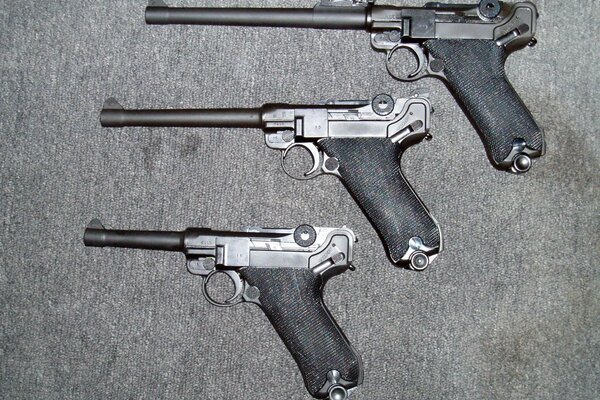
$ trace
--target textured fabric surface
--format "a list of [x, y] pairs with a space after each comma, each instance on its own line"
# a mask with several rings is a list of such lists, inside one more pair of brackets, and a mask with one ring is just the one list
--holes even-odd
[[518, 139], [523, 140], [532, 150], [542, 151], [544, 144], [542, 131], [525, 105], [507, 79], [505, 71], [506, 51], [492, 40], [430, 40], [424, 43], [433, 57], [443, 61], [445, 74], [448, 81], [448, 85], [456, 95], [457, 99], [464, 105], [464, 110], [479, 130], [484, 143], [495, 163], [499, 164], [505, 162], [513, 149], [513, 142]]
[[398, 263], [407, 252], [411, 238], [419, 237], [427, 247], [438, 248], [441, 244], [441, 232], [426, 207], [403, 176], [401, 169], [401, 159], [403, 152], [401, 145], [392, 143], [388, 138], [343, 139], [335, 138], [320, 142], [326, 154], [339, 160], [339, 172], [346, 186], [384, 241], [392, 261]]
[[360, 358], [325, 307], [322, 301], [323, 280], [308, 269], [284, 269], [248, 268], [240, 271], [241, 276], [251, 285], [259, 288], [261, 307], [285, 344], [293, 355], [303, 376], [307, 389], [314, 397], [323, 398], [327, 396], [327, 392], [319, 393], [325, 384], [328, 372], [337, 370], [343, 379], [356, 385], [362, 382], [362, 370]]
[[[492, 169], [477, 134], [442, 83], [434, 79], [404, 85], [387, 76], [383, 55], [371, 51], [367, 33], [226, 27], [145, 26], [143, 1], [4, 1], [0, 7], [0, 229], [0, 397], [11, 399], [310, 399], [294, 361], [260, 309], [250, 304], [223, 310], [212, 306], [203, 299], [197, 277], [187, 274], [183, 255], [135, 250], [84, 248], [82, 234], [90, 219], [97, 217], [109, 228], [181, 230], [191, 225], [234, 230], [246, 225], [293, 227], [302, 224], [351, 227], [359, 237], [354, 258], [357, 270], [330, 281], [325, 290], [325, 303], [364, 361], [365, 378], [354, 399], [598, 399], [600, 376], [599, 168], [600, 164], [599, 2], [583, 0], [574, 5], [548, 0], [535, 1], [540, 11], [538, 45], [508, 58], [508, 77], [547, 134], [548, 150], [527, 175], [518, 177]], [[390, 265], [374, 230], [339, 181], [329, 176], [302, 183], [291, 180], [279, 168], [279, 154], [266, 148], [260, 130], [146, 128], [102, 129], [97, 119], [104, 100], [114, 95], [126, 107], [257, 107], [266, 102], [310, 103], [328, 99], [367, 99], [384, 91], [402, 97], [423, 86], [429, 89], [434, 107], [433, 140], [412, 148], [403, 156], [403, 171], [443, 227], [445, 250], [425, 273], [400, 270]], [[269, 0], [268, 6], [312, 7], [314, 0]], [[224, 6], [223, 0], [173, 0], [174, 5]], [[227, 6], [266, 6], [266, 0], [231, 0]], [[421, 5], [425, 2], [401, 0], [399, 5]]]

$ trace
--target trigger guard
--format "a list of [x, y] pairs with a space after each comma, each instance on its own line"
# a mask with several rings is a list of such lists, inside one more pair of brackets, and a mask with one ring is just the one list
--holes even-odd
[[[400, 43], [387, 53], [386, 66], [388, 73], [396, 79], [403, 81], [415, 81], [427, 76], [427, 58], [421, 46], [417, 44], [407, 43]], [[399, 76], [394, 73], [390, 67], [391, 65], [391, 59], [394, 53], [401, 49], [408, 49], [417, 59], [418, 64], [416, 69], [407, 76]]]
[[[290, 178], [298, 180], [308, 180], [312, 179], [321, 174], [319, 170], [321, 158], [322, 158], [320, 152], [316, 146], [311, 143], [307, 144], [303, 143], [293, 143], [282, 152], [281, 162], [282, 168], [284, 171]], [[285, 160], [290, 150], [296, 147], [300, 147], [304, 148], [308, 151], [312, 158], [313, 162], [313, 166], [309, 171], [304, 173], [302, 177], [296, 176], [288, 172], [285, 165]]]
[[[237, 272], [228, 270], [213, 270], [204, 278], [202, 286], [202, 290], [203, 294], [208, 302], [213, 305], [219, 307], [231, 307], [236, 305], [242, 302], [242, 295], [244, 284], [241, 278]], [[218, 273], [223, 273], [227, 275], [232, 281], [234, 283], [235, 289], [234, 295], [229, 299], [223, 302], [219, 302], [213, 299], [208, 293], [207, 286], [210, 279], [213, 276]]]

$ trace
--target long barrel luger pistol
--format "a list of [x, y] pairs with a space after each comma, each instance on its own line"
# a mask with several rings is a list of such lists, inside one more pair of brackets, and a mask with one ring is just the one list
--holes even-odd
[[[491, 162], [496, 168], [517, 173], [527, 172], [532, 167], [532, 159], [544, 155], [545, 145], [543, 132], [507, 78], [504, 67], [507, 57], [512, 53], [537, 43], [535, 37], [539, 12], [532, 2], [507, 3], [496, 0], [482, 0], [477, 4], [446, 4], [431, 2], [422, 7], [400, 7], [374, 4], [376, 0], [323, 0], [313, 8], [182, 8], [170, 7], [160, 0], [152, 0], [146, 10], [146, 23], [151, 24], [185, 24], [357, 30], [365, 30], [370, 33], [372, 48], [386, 53], [386, 63], [389, 72], [394, 78], [404, 81], [414, 81], [427, 76], [436, 77], [444, 81], [479, 133]], [[416, 70], [406, 75], [394, 67], [393, 56], [400, 50], [413, 52], [418, 64]]]
[[[246, 302], [258, 305], [264, 312], [297, 363], [308, 391], [314, 398], [344, 400], [363, 382], [363, 371], [361, 359], [323, 303], [323, 289], [329, 279], [352, 269], [353, 247], [356, 239], [352, 231], [346, 228], [324, 228], [302, 225], [295, 229], [275, 229], [253, 228], [238, 232], [219, 231], [203, 228], [189, 228], [184, 231], [163, 232], [155, 231], [108, 230], [97, 220], [93, 220], [85, 230], [84, 245], [96, 247], [114, 247], [181, 252], [187, 257], [187, 271], [202, 278], [202, 291], [206, 299], [215, 306], [226, 307]], [[209, 290], [210, 281], [216, 274], [224, 274], [233, 282], [235, 289], [230, 299], [222, 299]]]
[[[408, 98], [396, 98], [382, 93], [371, 100], [359, 101], [328, 101], [318, 105], [267, 104], [259, 108], [233, 109], [194, 109], [132, 110], [125, 109], [113, 98], [105, 102], [100, 119], [104, 127], [140, 126], [246, 128], [264, 129], [266, 146], [281, 152], [281, 164], [288, 175], [297, 179], [310, 179], [322, 174], [334, 175], [340, 179], [366, 215], [382, 239], [390, 260], [397, 266], [423, 271], [434, 260], [442, 249], [442, 236], [438, 224], [406, 179], [401, 169], [400, 161], [405, 149], [430, 137], [432, 107], [425, 94], [416, 94]], [[293, 148], [305, 149], [312, 156], [313, 166], [309, 171], [299, 175], [292, 173], [286, 163], [286, 157]]]

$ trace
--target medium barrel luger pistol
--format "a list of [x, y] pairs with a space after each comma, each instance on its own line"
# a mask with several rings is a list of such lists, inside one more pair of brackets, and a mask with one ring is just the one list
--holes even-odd
[[[259, 108], [233, 109], [126, 110], [113, 98], [105, 102], [100, 119], [104, 127], [140, 126], [258, 128], [264, 129], [266, 146], [281, 151], [281, 164], [288, 175], [298, 179], [310, 179], [322, 174], [336, 175], [344, 184], [368, 218], [383, 241], [388, 257], [397, 266], [423, 271], [434, 260], [442, 249], [442, 238], [439, 226], [403, 175], [400, 164], [403, 152], [409, 147], [430, 137], [431, 115], [433, 109], [425, 93], [402, 99], [382, 93], [371, 100], [360, 101], [328, 101], [318, 105], [267, 104]], [[286, 167], [286, 157], [293, 148], [305, 148], [313, 158], [313, 167], [299, 177]]]
[[[131, 248], [183, 252], [187, 259], [187, 270], [203, 279], [202, 290], [205, 297], [211, 304], [222, 307], [231, 306], [244, 302], [254, 303], [262, 309], [294, 358], [302, 374], [306, 388], [314, 398], [345, 400], [355, 388], [363, 382], [363, 372], [361, 358], [353, 348], [323, 302], [323, 289], [328, 280], [351, 269], [353, 246], [356, 240], [352, 231], [346, 228], [319, 228], [304, 224], [295, 229], [274, 229], [252, 228], [242, 232], [227, 232], [201, 228], [192, 228], [179, 232], [108, 230], [97, 220], [93, 220], [85, 230], [84, 239], [85, 246]], [[233, 283], [235, 288], [232, 298], [221, 300], [221, 294], [210, 294], [209, 282], [216, 274], [225, 274]]]
[[[533, 158], [543, 156], [545, 149], [544, 134], [507, 79], [504, 67], [508, 55], [536, 43], [535, 37], [538, 14], [535, 5], [529, 2], [506, 3], [496, 0], [482, 0], [477, 4], [445, 4], [433, 2], [419, 8], [376, 5], [374, 0], [322, 0], [315, 8], [182, 8], [168, 7], [162, 0], [152, 0], [146, 10], [146, 23], [151, 24], [180, 24], [246, 26], [353, 30], [367, 30], [370, 34], [372, 47], [387, 54], [386, 62], [391, 75], [402, 81], [413, 81], [428, 76], [437, 77], [444, 81], [480, 135], [492, 164], [499, 169], [519, 173], [527, 172], [531, 167]], [[416, 70], [406, 76], [393, 67], [393, 55], [401, 49], [412, 52], [419, 63]]]

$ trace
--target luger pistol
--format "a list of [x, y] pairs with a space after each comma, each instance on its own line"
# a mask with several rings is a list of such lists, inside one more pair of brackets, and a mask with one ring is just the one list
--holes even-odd
[[[387, 53], [386, 64], [391, 75], [398, 80], [413, 81], [428, 76], [437, 77], [444, 81], [479, 133], [491, 162], [496, 168], [517, 173], [527, 172], [532, 167], [532, 159], [544, 155], [545, 145], [543, 132], [508, 80], [504, 68], [507, 57], [514, 52], [537, 43], [535, 38], [538, 13], [536, 6], [530, 2], [507, 3], [496, 0], [482, 0], [477, 4], [446, 4], [431, 2], [422, 7], [400, 7], [374, 4], [376, 0], [323, 0], [313, 8], [180, 8], [170, 7], [160, 0], [152, 0], [146, 10], [146, 23], [151, 24], [184, 24], [358, 30], [365, 30], [370, 33], [372, 48]], [[393, 55], [401, 49], [412, 52], [418, 62], [416, 71], [404, 75], [394, 67]]]
[[[203, 279], [202, 291], [206, 299], [215, 306], [226, 307], [245, 302], [256, 304], [262, 309], [294, 358], [302, 374], [306, 388], [314, 398], [344, 400], [363, 381], [363, 369], [361, 359], [337, 324], [323, 302], [323, 289], [329, 279], [352, 269], [353, 247], [356, 240], [352, 231], [346, 228], [319, 228], [304, 224], [295, 229], [270, 229], [254, 228], [241, 232], [226, 232], [200, 228], [192, 228], [179, 232], [108, 230], [97, 220], [93, 220], [85, 230], [84, 241], [85, 246], [129, 248], [183, 252], [187, 259], [187, 270]], [[235, 290], [231, 298], [223, 300], [215, 299], [216, 295], [209, 292], [208, 286], [210, 281], [217, 274], [225, 274], [233, 282]]]
[[[382, 94], [369, 101], [330, 101], [317, 105], [268, 104], [258, 108], [234, 109], [214, 109], [126, 110], [113, 98], [105, 102], [100, 118], [102, 126], [109, 127], [135, 126], [249, 128], [264, 129], [266, 146], [281, 151], [281, 165], [288, 175], [298, 179], [310, 179], [322, 174], [334, 175], [340, 179], [366, 215], [383, 241], [388, 257], [397, 266], [423, 271], [437, 256], [442, 249], [442, 235], [438, 224], [403, 175], [400, 164], [402, 155], [407, 148], [430, 137], [432, 107], [425, 93], [402, 99]], [[298, 176], [286, 168], [286, 157], [296, 146], [305, 149], [312, 155], [313, 165], [310, 170]]]

